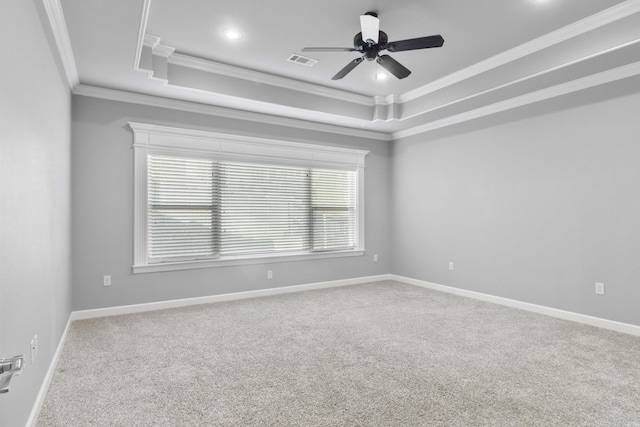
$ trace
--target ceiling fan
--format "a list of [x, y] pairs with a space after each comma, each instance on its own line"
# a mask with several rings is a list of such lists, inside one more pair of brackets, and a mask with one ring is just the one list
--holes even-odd
[[362, 56], [352, 61], [335, 75], [332, 80], [342, 79], [358, 65], [366, 59], [370, 61], [376, 60], [384, 68], [400, 80], [412, 74], [410, 70], [388, 55], [379, 55], [380, 51], [386, 50], [390, 52], [394, 52], [441, 47], [445, 43], [442, 35], [436, 35], [390, 42], [385, 32], [379, 30], [379, 19], [376, 12], [368, 12], [360, 17], [361, 31], [355, 35], [352, 48], [328, 47], [305, 47], [301, 51], [310, 52], [340, 51], [353, 52], [360, 52]]

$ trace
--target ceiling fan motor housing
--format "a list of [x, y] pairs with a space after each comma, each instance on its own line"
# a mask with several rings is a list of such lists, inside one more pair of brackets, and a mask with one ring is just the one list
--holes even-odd
[[377, 44], [372, 44], [363, 40], [361, 32], [357, 33], [354, 38], [354, 48], [359, 51], [363, 52], [363, 55], [367, 60], [372, 61], [376, 59], [380, 51], [385, 49], [386, 45], [388, 41], [388, 37], [386, 33], [382, 31], [379, 31], [379, 36]]

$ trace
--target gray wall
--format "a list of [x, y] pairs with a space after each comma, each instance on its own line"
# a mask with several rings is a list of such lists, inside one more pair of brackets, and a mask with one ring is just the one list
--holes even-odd
[[43, 28], [48, 28], [42, 19], [42, 2], [18, 0], [3, 1], [0, 13], [0, 39], [4, 41], [2, 52], [2, 77], [0, 81], [0, 358], [26, 353], [28, 358], [30, 341], [37, 333], [39, 346], [35, 362], [27, 365], [22, 375], [14, 378], [9, 393], [0, 395], [0, 426], [18, 426], [25, 425], [71, 311], [70, 246], [70, 94], [53, 49]]
[[[80, 310], [211, 295], [383, 274], [390, 272], [389, 221], [390, 146], [388, 142], [294, 129], [158, 108], [78, 96], [73, 97], [72, 153], [73, 181], [73, 309]], [[295, 262], [286, 262], [168, 272], [133, 274], [131, 270], [133, 259], [133, 167], [132, 132], [126, 124], [130, 121], [158, 124], [192, 129], [209, 130], [371, 150], [366, 159], [365, 179], [366, 227], [366, 256]], [[112, 286], [104, 287], [101, 280], [104, 275], [112, 275]], [[268, 269], [273, 270], [273, 279], [267, 279]], [[373, 254], [379, 254], [379, 262], [373, 263]]]
[[[392, 160], [392, 272], [398, 275], [579, 313], [640, 325], [640, 134], [638, 78], [540, 104], [514, 112], [393, 142]], [[595, 296], [594, 282], [605, 282], [605, 296]], [[448, 261], [454, 262], [454, 271], [448, 269]], [[624, 95], [635, 88], [636, 95]]]

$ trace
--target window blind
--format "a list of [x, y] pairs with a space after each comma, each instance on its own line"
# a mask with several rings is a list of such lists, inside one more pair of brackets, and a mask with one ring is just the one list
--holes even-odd
[[148, 164], [148, 221], [149, 227], [148, 236], [149, 258], [157, 262], [167, 258], [205, 259], [217, 256], [219, 244], [217, 229], [218, 217], [218, 176], [217, 163], [206, 159], [151, 155]]
[[190, 259], [201, 259], [258, 254], [324, 251], [352, 249], [356, 246], [356, 172], [352, 170], [336, 170], [223, 161], [201, 158], [180, 157], [150, 154], [148, 164], [148, 250], [150, 262]]
[[355, 210], [356, 202], [356, 191], [355, 172], [343, 170], [331, 170], [315, 169], [311, 171], [312, 215], [312, 225], [313, 251], [329, 250], [353, 248], [356, 242], [356, 214]]
[[310, 195], [308, 170], [303, 168], [285, 167], [240, 163], [221, 162], [220, 166], [221, 220], [221, 254], [237, 254], [302, 251], [307, 250], [310, 244], [309, 227], [310, 220], [309, 215]]

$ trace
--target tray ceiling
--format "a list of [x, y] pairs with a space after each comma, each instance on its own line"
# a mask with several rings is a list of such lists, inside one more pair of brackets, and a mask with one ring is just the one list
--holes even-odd
[[[82, 0], [44, 0], [69, 81], [74, 93], [248, 119], [391, 140], [423, 132], [640, 74], [640, 0], [492, 0], [488, 2], [473, 0], [437, 1], [389, 0], [303, 2], [295, 0], [264, 2], [236, 0]], [[441, 33], [446, 42], [442, 48], [388, 53], [413, 72], [406, 80], [374, 78], [380, 66], [367, 60], [342, 80], [332, 81], [331, 77], [359, 54], [351, 52], [300, 52], [304, 46], [351, 46], [353, 37], [359, 30], [359, 15], [371, 10], [378, 13], [381, 28], [392, 41]], [[286, 60], [293, 54], [310, 57], [318, 61], [312, 68]], [[221, 33], [230, 27], [243, 32], [240, 40], [226, 40]]]

